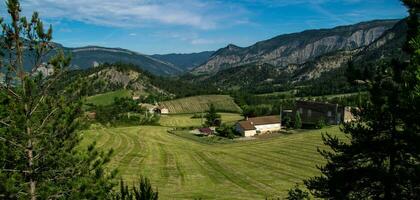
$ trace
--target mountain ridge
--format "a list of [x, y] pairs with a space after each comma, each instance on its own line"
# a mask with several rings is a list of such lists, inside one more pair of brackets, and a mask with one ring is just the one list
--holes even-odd
[[362, 22], [352, 25], [340, 26], [330, 29], [321, 29], [307, 30], [300, 32], [280, 35], [267, 40], [264, 40], [247, 47], [239, 47], [235, 45], [229, 45], [216, 51], [206, 63], [192, 70], [193, 74], [208, 73], [215, 73], [220, 70], [241, 65], [255, 63], [267, 63], [276, 66], [285, 66], [291, 64], [302, 64], [311, 59], [326, 53], [342, 50], [352, 50], [366, 46], [382, 35], [387, 30], [393, 27], [399, 20], [372, 20], [374, 21]]

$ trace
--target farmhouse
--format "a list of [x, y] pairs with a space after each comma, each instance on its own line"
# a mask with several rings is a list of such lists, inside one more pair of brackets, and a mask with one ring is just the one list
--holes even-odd
[[152, 104], [142, 103], [138, 105], [140, 106], [140, 107], [146, 110], [150, 113], [154, 113], [155, 111], [153, 110], [157, 107], [156, 106]]
[[343, 122], [348, 122], [354, 120], [354, 118], [350, 111], [350, 108], [335, 104], [317, 102], [303, 101], [296, 101], [296, 107], [293, 111], [293, 116], [295, 116], [297, 111], [300, 113], [302, 124], [315, 124], [322, 120], [327, 124], [333, 125], [337, 125]]
[[250, 137], [259, 134], [273, 132], [282, 130], [281, 129], [281, 123], [280, 116], [266, 116], [262, 117], [248, 118], [246, 120], [238, 122], [236, 125], [236, 131], [240, 132], [242, 135], [246, 137]]
[[140, 104], [139, 105], [139, 106], [145, 109], [150, 113], [163, 114], [169, 114], [169, 110], [165, 107], [157, 105], [156, 103], [156, 105], [150, 104], [142, 103]]

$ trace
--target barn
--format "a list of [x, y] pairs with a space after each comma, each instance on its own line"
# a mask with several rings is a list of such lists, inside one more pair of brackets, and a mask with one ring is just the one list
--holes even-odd
[[293, 116], [295, 116], [297, 111], [300, 113], [302, 124], [315, 124], [322, 120], [327, 124], [333, 125], [337, 125], [343, 122], [347, 122], [351, 121], [355, 119], [350, 110], [350, 107], [345, 107], [338, 104], [325, 103], [321, 102], [303, 101], [296, 101], [296, 107], [293, 111]]

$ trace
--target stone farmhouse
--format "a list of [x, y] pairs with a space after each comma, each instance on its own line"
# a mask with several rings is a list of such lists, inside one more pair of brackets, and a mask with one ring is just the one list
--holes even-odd
[[247, 137], [255, 136], [255, 135], [267, 133], [280, 131], [281, 129], [281, 121], [280, 116], [275, 115], [277, 116], [268, 116], [260, 117], [248, 118], [244, 121], [240, 121], [236, 124], [235, 129], [244, 136]]
[[351, 113], [351, 108], [342, 106], [337, 104], [323, 103], [319, 102], [303, 101], [296, 101], [296, 107], [293, 111], [292, 116], [292, 120], [298, 111], [300, 113], [302, 124], [315, 124], [322, 120], [327, 124], [336, 125], [354, 120], [354, 116]]

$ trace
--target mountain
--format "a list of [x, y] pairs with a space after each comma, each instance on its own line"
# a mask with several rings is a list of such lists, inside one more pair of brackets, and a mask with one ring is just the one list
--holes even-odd
[[214, 74], [221, 70], [248, 64], [262, 64], [266, 63], [274, 66], [281, 67], [291, 65], [300, 65], [328, 53], [340, 51], [352, 51], [367, 46], [377, 39], [387, 30], [393, 27], [399, 20], [376, 20], [374, 21], [364, 22], [347, 26], [341, 26], [330, 29], [309, 30], [298, 33], [287, 34], [278, 36], [268, 40], [262, 41], [248, 47], [239, 47], [231, 44], [224, 48], [220, 49], [213, 54], [206, 63], [192, 70], [193, 74]]
[[206, 62], [214, 52], [215, 51], [206, 51], [198, 53], [182, 54], [162, 54], [164, 55], [157, 54], [150, 56], [156, 59], [164, 61], [168, 63], [170, 63], [185, 71], [188, 71]]
[[[363, 71], [367, 67], [374, 67], [384, 60], [397, 59], [404, 58], [402, 50], [406, 35], [407, 26], [405, 20], [401, 20], [391, 28], [384, 31], [382, 35], [378, 37], [366, 46], [348, 50], [339, 50], [326, 53], [310, 59], [302, 64], [290, 64], [282, 66], [277, 66], [265, 63], [254, 63], [246, 64], [235, 67], [229, 67], [211, 74], [210, 73], [197, 75], [184, 75], [184, 79], [194, 82], [206, 83], [224, 90], [239, 89], [245, 89], [257, 92], [264, 92], [272, 90], [276, 88], [281, 88], [285, 85], [299, 85], [328, 84], [333, 85], [335, 81], [339, 80], [342, 85], [346, 80], [346, 71], [347, 65], [350, 61], [359, 71]], [[228, 48], [220, 50], [214, 54], [220, 55], [224, 53], [234, 51], [239, 52], [244, 49], [233, 45], [229, 45]], [[373, 69], [368, 69], [368, 73], [374, 73]]]
[[384, 32], [384, 34], [361, 51], [358, 54], [353, 60], [354, 64], [358, 66], [376, 63], [380, 60], [388, 60], [397, 58], [398, 59], [406, 59], [406, 55], [404, 54], [402, 49], [406, 40], [406, 35], [408, 28], [406, 20], [401, 20], [391, 29]]
[[154, 74], [159, 75], [173, 75], [182, 73], [184, 70], [170, 63], [154, 58], [154, 57], [128, 50], [119, 48], [109, 48], [94, 46], [86, 46], [88, 47], [74, 48], [66, 48], [67, 52], [71, 53], [72, 57], [72, 65], [77, 68], [81, 69], [85, 69], [97, 66], [98, 64], [107, 63], [114, 63], [118, 62], [129, 63], [136, 65], [142, 69], [146, 70]]
[[[71, 55], [71, 69], [88, 69], [99, 66], [100, 64], [109, 63], [128, 63], [136, 65], [140, 69], [145, 70], [155, 75], [168, 76], [180, 74], [185, 72], [185, 70], [178, 67], [171, 63], [157, 59], [151, 56], [120, 48], [110, 48], [95, 46], [91, 46], [76, 48], [68, 48], [56, 43], [52, 43], [53, 49], [43, 58], [43, 62], [46, 62], [59, 51], [63, 51], [66, 55]], [[24, 65], [27, 70], [32, 70], [33, 62], [34, 53], [26, 49], [24, 52]]]

